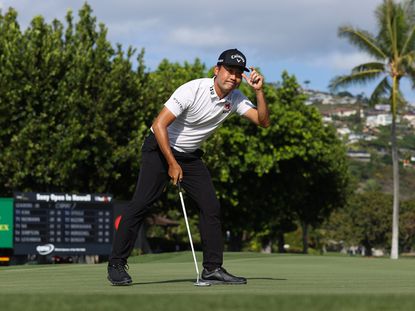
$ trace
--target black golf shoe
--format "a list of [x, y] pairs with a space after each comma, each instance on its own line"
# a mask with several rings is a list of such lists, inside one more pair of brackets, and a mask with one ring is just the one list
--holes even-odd
[[238, 277], [231, 274], [227, 272], [224, 268], [220, 267], [212, 271], [209, 271], [205, 269], [202, 271], [201, 280], [202, 281], [209, 283], [213, 285], [218, 284], [246, 284], [247, 282], [246, 278], [242, 277]]
[[128, 265], [126, 264], [108, 264], [108, 274], [107, 278], [112, 284], [113, 285], [121, 286], [126, 285], [132, 284], [132, 280], [130, 276], [127, 272], [126, 270], [128, 270]]

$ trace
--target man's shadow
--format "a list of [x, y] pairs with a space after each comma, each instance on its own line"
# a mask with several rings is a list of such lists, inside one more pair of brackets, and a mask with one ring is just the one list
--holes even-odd
[[[175, 283], [195, 283], [195, 279], [177, 279], [173, 280], [158, 281], [152, 282], [135, 282], [131, 284], [130, 285], [130, 286], [141, 285], [162, 284]], [[256, 277], [252, 278], [247, 278], [248, 282], [250, 280], [259, 280], [278, 281], [286, 281], [287, 279], [278, 278], [262, 277]]]

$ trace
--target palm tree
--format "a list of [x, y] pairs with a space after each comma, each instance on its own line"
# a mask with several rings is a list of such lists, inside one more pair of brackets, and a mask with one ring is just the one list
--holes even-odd
[[371, 56], [375, 60], [359, 65], [352, 69], [350, 74], [336, 77], [329, 83], [332, 90], [354, 84], [364, 84], [380, 79], [371, 96], [372, 102], [376, 102], [379, 98], [387, 96], [390, 100], [392, 116], [391, 139], [393, 170], [393, 193], [394, 197], [393, 204], [392, 236], [391, 259], [398, 259], [399, 197], [399, 163], [396, 132], [396, 121], [399, 103], [403, 103], [403, 97], [400, 91], [400, 83], [403, 78], [409, 78], [415, 86], [415, 69], [414, 65], [415, 57], [415, 0], [408, 0], [398, 3], [393, 0], [385, 0], [376, 8], [376, 15], [378, 26], [378, 32], [376, 36], [364, 30], [349, 26], [340, 27], [338, 33], [340, 37], [345, 37], [351, 43]]

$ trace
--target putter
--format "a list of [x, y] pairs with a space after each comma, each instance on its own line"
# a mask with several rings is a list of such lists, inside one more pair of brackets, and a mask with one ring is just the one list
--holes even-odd
[[185, 220], [187, 230], [191, 248], [195, 267], [197, 275], [196, 282], [193, 284], [196, 286], [210, 286], [211, 284], [207, 282], [201, 281], [199, 277], [199, 271], [195, 253], [191, 234], [187, 217], [186, 209], [185, 206], [182, 192], [180, 183], [178, 180], [177, 184], [180, 198], [183, 212]]

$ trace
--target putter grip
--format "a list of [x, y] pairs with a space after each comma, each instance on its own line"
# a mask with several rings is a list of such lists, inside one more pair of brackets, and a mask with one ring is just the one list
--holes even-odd
[[181, 192], [181, 185], [179, 181], [177, 181], [177, 183], [178, 191]]

